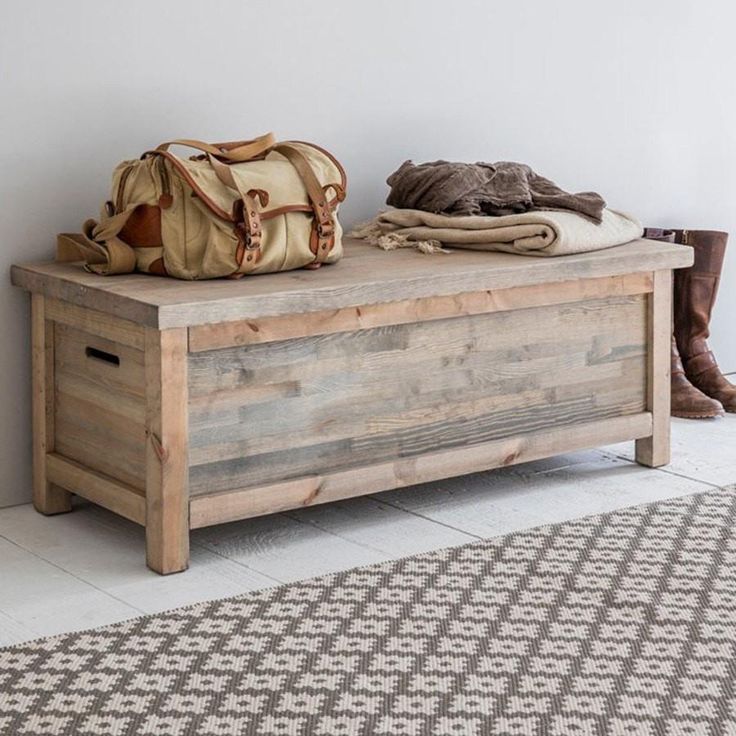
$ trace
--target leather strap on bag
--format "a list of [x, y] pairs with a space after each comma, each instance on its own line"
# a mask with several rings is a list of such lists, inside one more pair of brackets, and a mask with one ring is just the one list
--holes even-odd
[[155, 150], [165, 152], [172, 145], [181, 145], [196, 149], [216, 158], [235, 163], [248, 161], [261, 158], [273, 147], [276, 141], [274, 136], [271, 132], [251, 140], [227, 142], [210, 144], [195, 139], [177, 139], [160, 144]]
[[260, 252], [262, 236], [262, 224], [258, 208], [256, 204], [256, 198], [261, 207], [267, 207], [270, 195], [262, 189], [255, 189], [245, 190], [229, 166], [223, 163], [213, 156], [208, 155], [209, 162], [221, 182], [238, 193], [241, 199], [236, 202], [233, 209], [233, 218], [236, 223], [236, 232], [240, 245], [236, 258], [239, 267], [243, 270], [251, 270], [260, 258]]
[[[316, 247], [312, 250], [315, 254], [315, 263], [321, 263], [325, 261], [334, 244], [335, 232], [335, 220], [328, 203], [326, 189], [335, 188], [333, 184], [322, 187], [308, 160], [298, 148], [286, 142], [275, 145], [273, 150], [283, 155], [292, 164], [299, 174], [306, 189], [315, 218]], [[341, 193], [338, 191], [338, 199]]]
[[69, 259], [69, 253], [76, 251], [85, 262], [85, 269], [93, 273], [103, 275], [124, 274], [134, 272], [136, 265], [135, 251], [117, 236], [129, 218], [135, 208], [134, 206], [100, 223], [90, 219], [83, 224], [82, 233], [76, 234], [61, 233], [57, 237], [57, 250], [65, 254], [65, 258]]

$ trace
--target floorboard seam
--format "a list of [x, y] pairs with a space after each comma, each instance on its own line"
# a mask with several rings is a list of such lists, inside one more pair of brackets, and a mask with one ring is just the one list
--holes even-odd
[[483, 540], [488, 538], [486, 537], [480, 536], [461, 528], [452, 525], [426, 516], [420, 513], [384, 500], [373, 499], [385, 505], [430, 522], [454, 531], [464, 534], [477, 540]]
[[[267, 578], [281, 586], [289, 581], [282, 580], [233, 558], [221, 553], [208, 544], [199, 542], [191, 542], [190, 546], [213, 554], [221, 559], [224, 559], [252, 572]], [[242, 591], [245, 593], [249, 591]]]
[[[238, 565], [238, 566], [256, 574], [261, 575], [278, 584], [282, 584], [287, 581], [281, 580], [249, 566], [235, 559], [221, 553], [206, 543], [198, 542], [190, 538], [190, 549], [195, 549], [212, 554], [221, 559], [223, 559]], [[125, 536], [131, 536], [131, 531], [114, 523], [110, 523], [107, 519], [96, 516], [91, 516], [91, 520], [102, 527]], [[78, 510], [87, 509], [87, 503], [86, 505]], [[90, 503], [89, 506], [94, 505]]]
[[25, 552], [33, 557], [46, 563], [58, 570], [81, 582], [108, 597], [128, 607], [142, 615], [147, 612], [102, 588], [88, 580], [39, 554], [27, 548], [13, 540], [3, 536], [4, 539], [19, 549]]
[[[657, 471], [669, 475], [701, 483], [709, 486], [714, 489], [720, 489], [722, 486], [718, 484], [699, 478], [688, 475], [671, 470], [669, 470], [665, 467], [651, 468], [651, 470]], [[631, 460], [623, 456], [616, 455], [617, 458], [625, 460]]]
[[[381, 547], [376, 547], [365, 543], [359, 542], [339, 534], [326, 529], [311, 521], [303, 521], [297, 518], [290, 516], [288, 512], [283, 512], [284, 515], [291, 519], [300, 523], [308, 524], [324, 532], [331, 534], [352, 544], [383, 554], [389, 555], [391, 559], [397, 559], [395, 554]], [[422, 519], [436, 525], [447, 528], [466, 535], [473, 539], [481, 539], [467, 532], [417, 514], [411, 512], [406, 509], [394, 505], [368, 496], [373, 501]]]
[[395, 559], [391, 554], [380, 548], [374, 547], [370, 545], [350, 539], [342, 535], [321, 527], [314, 522], [310, 521], [305, 521], [289, 515], [289, 512], [281, 512], [280, 515], [291, 520], [303, 525], [306, 525], [317, 529], [322, 532], [330, 535], [354, 545], [374, 552], [378, 552], [385, 555], [388, 554], [391, 559]]
[[0, 608], [0, 614], [1, 614], [15, 623], [22, 629], [28, 632], [33, 635], [42, 636], [44, 635], [38, 632], [34, 629], [28, 626], [28, 622], [18, 619], [7, 610], [3, 608]]

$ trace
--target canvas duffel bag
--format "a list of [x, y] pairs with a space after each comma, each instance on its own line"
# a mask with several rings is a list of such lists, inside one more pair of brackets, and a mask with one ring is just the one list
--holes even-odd
[[[253, 140], [214, 144], [191, 140], [177, 140], [164, 143], [135, 160], [121, 162], [113, 173], [112, 199], [104, 204], [99, 222], [88, 219], [81, 234], [60, 234], [59, 249], [75, 249], [85, 258], [87, 270], [104, 275], [139, 271], [185, 279], [205, 279], [282, 271], [306, 267], [314, 268], [337, 261], [342, 256], [341, 228], [337, 219], [338, 204], [345, 198], [345, 170], [331, 154], [314, 144], [292, 141], [276, 143], [271, 133]], [[168, 149], [173, 145], [187, 146], [202, 152], [187, 159], [176, 156]]]

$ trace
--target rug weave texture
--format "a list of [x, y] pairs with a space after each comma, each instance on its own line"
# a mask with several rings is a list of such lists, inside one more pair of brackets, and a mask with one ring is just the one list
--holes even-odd
[[165, 613], [86, 632], [40, 640], [0, 651], [0, 734], [166, 735], [327, 734], [454, 735], [623, 734], [736, 734], [736, 492], [725, 489], [565, 523]]

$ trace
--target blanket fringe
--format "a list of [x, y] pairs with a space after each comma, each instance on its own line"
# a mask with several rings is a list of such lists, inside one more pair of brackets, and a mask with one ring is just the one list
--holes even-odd
[[442, 242], [434, 239], [417, 241], [409, 239], [406, 235], [392, 232], [384, 232], [374, 219], [357, 224], [347, 235], [364, 240], [369, 244], [376, 246], [386, 251], [390, 251], [402, 248], [413, 248], [424, 254], [451, 253], [448, 249], [442, 247]]

